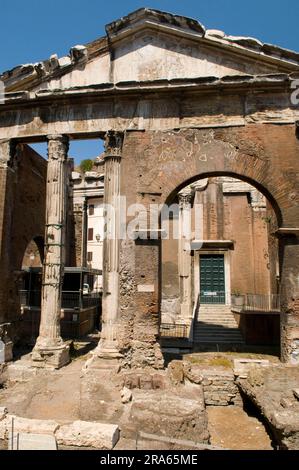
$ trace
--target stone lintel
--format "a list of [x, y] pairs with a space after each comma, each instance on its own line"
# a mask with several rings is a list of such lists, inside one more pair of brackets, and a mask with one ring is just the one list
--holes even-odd
[[234, 241], [230, 240], [192, 240], [191, 245], [191, 249], [195, 251], [203, 249], [213, 249], [211, 248], [220, 249], [233, 249], [234, 247]]
[[283, 228], [279, 228], [273, 235], [279, 238], [291, 236], [294, 237], [299, 237], [299, 227], [281, 227]]

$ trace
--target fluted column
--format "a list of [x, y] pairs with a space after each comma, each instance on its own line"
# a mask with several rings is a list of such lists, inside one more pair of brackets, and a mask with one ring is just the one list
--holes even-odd
[[16, 188], [17, 176], [17, 169], [15, 164], [17, 160], [17, 147], [13, 140], [0, 140], [0, 277], [1, 281], [0, 286], [0, 362], [8, 362], [13, 359], [11, 335], [11, 323], [18, 315], [19, 302], [17, 300], [18, 296], [14, 280], [14, 267], [12, 263], [12, 257], [11, 240], [14, 205], [14, 188]]
[[48, 365], [57, 368], [61, 367], [69, 362], [69, 348], [63, 341], [60, 335], [61, 301], [61, 296], [64, 267], [64, 258], [65, 252], [64, 248], [65, 238], [66, 216], [67, 172], [66, 166], [68, 149], [68, 137], [60, 135], [48, 136], [48, 159], [47, 182], [46, 221], [45, 248], [45, 254], [43, 270], [42, 302], [41, 311], [40, 333], [32, 354], [32, 359], [35, 366], [43, 367]]
[[105, 187], [104, 200], [106, 212], [106, 235], [104, 239], [103, 252], [103, 295], [101, 340], [96, 350], [96, 354], [100, 357], [107, 358], [116, 358], [121, 356], [118, 347], [119, 300], [119, 260], [120, 238], [120, 171], [122, 152], [123, 134], [119, 132], [108, 132], [106, 137], [105, 152]]
[[192, 232], [191, 223], [191, 206], [193, 195], [193, 191], [191, 188], [187, 188], [178, 194], [179, 200], [179, 231], [180, 235], [179, 240], [179, 252], [178, 261], [179, 273], [180, 295], [180, 300], [181, 308], [180, 319], [186, 321], [190, 321], [192, 314], [192, 287], [191, 264], [191, 236]]
[[281, 361], [291, 364], [299, 365], [299, 227], [295, 234], [284, 233], [280, 234], [281, 275], [281, 288], [280, 292], [281, 296]]

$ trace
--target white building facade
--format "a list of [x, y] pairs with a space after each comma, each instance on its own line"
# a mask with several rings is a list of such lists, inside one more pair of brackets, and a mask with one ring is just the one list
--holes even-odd
[[[104, 175], [100, 171], [91, 171], [84, 174], [77, 172], [72, 172], [73, 192], [73, 207], [81, 207], [84, 214], [82, 217], [82, 266], [102, 271], [103, 267], [103, 249], [104, 227], [104, 212], [103, 208], [104, 186]], [[95, 277], [93, 286], [89, 286], [92, 291], [97, 291], [102, 289], [102, 275], [96, 276]]]

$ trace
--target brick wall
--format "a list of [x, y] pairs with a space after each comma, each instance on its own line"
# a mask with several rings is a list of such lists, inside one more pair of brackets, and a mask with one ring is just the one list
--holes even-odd
[[19, 145], [8, 166], [0, 168], [0, 232], [2, 236], [1, 245], [1, 276], [2, 280], [0, 290], [0, 321], [15, 322], [16, 327], [20, 315], [18, 291], [19, 278], [23, 260], [26, 250], [31, 241], [36, 238], [40, 240], [44, 238], [45, 222], [46, 178], [47, 162], [32, 149], [25, 145]]

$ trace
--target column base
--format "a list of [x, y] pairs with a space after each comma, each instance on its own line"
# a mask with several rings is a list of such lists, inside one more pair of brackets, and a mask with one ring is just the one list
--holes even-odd
[[97, 347], [94, 351], [95, 356], [106, 359], [119, 359], [123, 357], [119, 350], [117, 340], [113, 339], [107, 339], [102, 337]]
[[82, 369], [83, 374], [85, 375], [89, 373], [94, 374], [94, 371], [108, 370], [112, 373], [118, 373], [120, 369], [120, 366], [119, 357], [99, 357], [95, 352], [91, 352], [91, 357], [87, 360]]
[[62, 345], [56, 346], [51, 347], [51, 346], [44, 347], [37, 344], [34, 349], [31, 355], [31, 362], [33, 367], [42, 368], [50, 368], [59, 369], [65, 366], [70, 363], [70, 353], [69, 355], [70, 346], [64, 342]]
[[6, 343], [0, 344], [0, 364], [3, 363], [8, 363], [13, 361], [13, 344], [12, 342], [8, 342]]
[[98, 358], [109, 359], [121, 359], [123, 356], [119, 351], [117, 348], [111, 347], [113, 348], [105, 347], [99, 347], [95, 349], [95, 354]]
[[9, 324], [1, 324], [0, 327], [0, 363], [7, 363], [13, 361], [13, 343], [9, 337], [9, 329], [11, 325]]

